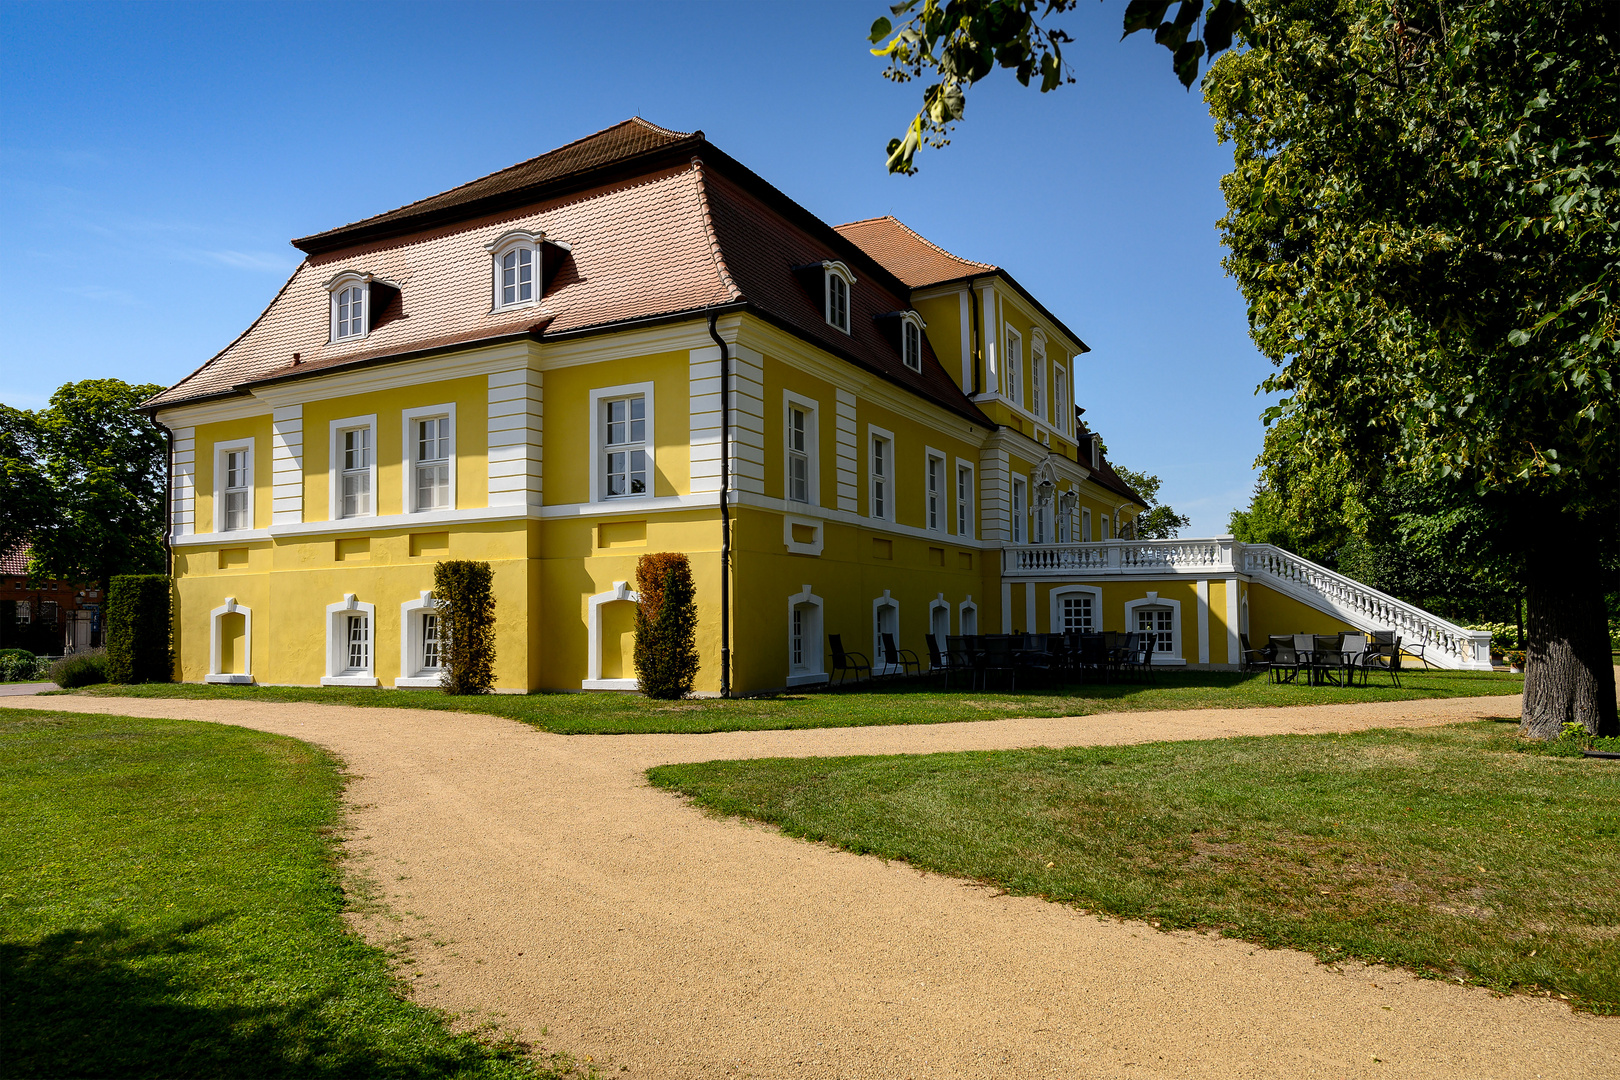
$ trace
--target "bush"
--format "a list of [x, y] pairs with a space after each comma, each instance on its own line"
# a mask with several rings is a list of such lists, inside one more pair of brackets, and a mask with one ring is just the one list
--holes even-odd
[[49, 678], [64, 690], [108, 682], [106, 649], [94, 649], [64, 657], [50, 666]]
[[114, 575], [109, 582], [105, 613], [106, 681], [124, 684], [172, 681], [174, 667], [171, 645], [171, 582], [165, 574]]
[[492, 592], [492, 569], [488, 562], [456, 560], [436, 563], [434, 573], [434, 598], [437, 604], [441, 641], [442, 686], [448, 694], [486, 694], [493, 689], [495, 603]]
[[1498, 651], [1514, 648], [1518, 645], [1517, 636], [1517, 625], [1495, 622], [1480, 622], [1465, 625], [1465, 629], [1490, 632], [1492, 636], [1492, 648]]
[[0, 682], [23, 681], [31, 681], [39, 677], [40, 659], [33, 653], [23, 649], [8, 648], [0, 650]]
[[653, 553], [640, 557], [637, 568], [638, 607], [636, 612], [634, 658], [639, 690], [649, 698], [668, 700], [682, 699], [691, 692], [701, 661], [695, 644], [696, 614], [695, 589], [687, 556], [680, 553]]

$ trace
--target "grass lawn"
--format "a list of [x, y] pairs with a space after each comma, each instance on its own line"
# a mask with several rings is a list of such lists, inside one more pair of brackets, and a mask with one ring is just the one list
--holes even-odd
[[1620, 1010], [1620, 762], [1547, 754], [1519, 744], [1509, 723], [1487, 721], [1408, 731], [1377, 730], [1345, 735], [1268, 737], [1107, 747], [900, 756], [728, 761], [663, 766], [648, 771], [653, 784], [685, 794], [712, 812], [772, 822], [791, 834], [1107, 914], [1146, 920], [1166, 929], [1209, 929], [1269, 946], [1302, 949], [1327, 962], [1355, 958], [1496, 988], [1566, 995], [1577, 1007], [1611, 1015]]
[[559, 1077], [576, 1075], [561, 1056], [539, 1065], [517, 1045], [495, 1046], [448, 1029], [439, 1014], [401, 999], [386, 954], [347, 931], [333, 829], [339, 822], [340, 770], [322, 751], [292, 739], [212, 724], [0, 709], [0, 989], [6, 1014], [2, 1074], [8, 1077], [115, 1076], [252, 1076], [437, 1078]]
[[931, 723], [1023, 717], [1075, 716], [1122, 710], [1232, 708], [1515, 694], [1522, 690], [1523, 675], [1481, 672], [1403, 672], [1404, 690], [1377, 684], [1350, 688], [1271, 685], [1264, 676], [1221, 672], [1164, 673], [1156, 683], [1089, 684], [1022, 693], [939, 691], [934, 680], [881, 683], [852, 691], [794, 693], [732, 700], [704, 699], [657, 703], [633, 693], [501, 695], [453, 697], [434, 691], [181, 684], [91, 687], [79, 692], [103, 696], [314, 702], [367, 706], [441, 709], [501, 715], [559, 734], [700, 733], [724, 731]]

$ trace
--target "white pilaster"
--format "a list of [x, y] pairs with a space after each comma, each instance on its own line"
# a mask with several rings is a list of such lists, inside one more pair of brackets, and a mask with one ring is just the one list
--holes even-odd
[[1026, 581], [1024, 585], [1025, 605], [1025, 623], [1023, 628], [1026, 633], [1038, 633], [1036, 597], [1037, 587], [1033, 581]]
[[173, 428], [171, 532], [174, 537], [195, 533], [195, 429], [191, 427]]
[[543, 503], [542, 447], [543, 425], [543, 381], [541, 373], [527, 368], [489, 374], [488, 379], [488, 501], [490, 506], [509, 505], [539, 506]]
[[302, 404], [274, 409], [272, 416], [273, 420], [271, 446], [272, 464], [272, 525], [299, 524], [303, 519], [303, 431]]
[[1226, 603], [1225, 608], [1226, 613], [1227, 663], [1238, 664], [1242, 661], [1239, 634], [1241, 629], [1239, 610], [1239, 583], [1236, 577], [1225, 578]]
[[1011, 633], [1012, 605], [1012, 584], [1004, 580], [1001, 587], [1001, 618], [1000, 633]]
[[835, 390], [836, 399], [835, 408], [836, 504], [839, 510], [855, 513], [859, 512], [858, 491], [857, 397], [853, 392], [839, 388]]
[[1206, 665], [1210, 662], [1209, 621], [1209, 582], [1207, 578], [1200, 578], [1196, 584], [1197, 607], [1198, 663]]

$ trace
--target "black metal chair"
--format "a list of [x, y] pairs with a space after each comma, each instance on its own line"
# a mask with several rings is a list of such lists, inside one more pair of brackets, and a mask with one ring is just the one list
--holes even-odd
[[1080, 637], [1077, 664], [1081, 670], [1098, 673], [1105, 681], [1108, 677], [1108, 656], [1105, 637], [1100, 634], [1087, 634]]
[[950, 663], [948, 649], [942, 651], [937, 635], [930, 633], [925, 635], [925, 640], [930, 658], [930, 673], [940, 672], [943, 682], [943, 686], [948, 688], [950, 677]]
[[970, 646], [970, 637], [965, 636], [947, 636], [947, 650], [945, 656], [947, 665], [946, 686], [948, 688], [954, 675], [959, 672], [966, 672], [970, 682], [970, 689], [977, 689], [977, 671], [974, 661], [974, 651]]
[[1241, 650], [1240, 661], [1240, 670], [1250, 672], [1268, 672], [1272, 662], [1272, 651], [1271, 647], [1264, 649], [1255, 649], [1251, 647], [1247, 634], [1239, 633]]
[[1311, 678], [1314, 685], [1323, 685], [1331, 681], [1334, 685], [1342, 685], [1339, 677], [1343, 667], [1343, 658], [1340, 646], [1343, 635], [1333, 634], [1331, 635], [1312, 635], [1312, 644], [1310, 666]]
[[1393, 640], [1389, 642], [1379, 642], [1380, 633], [1374, 633], [1374, 641], [1368, 650], [1362, 662], [1364, 677], [1374, 672], [1381, 672], [1389, 675], [1394, 686], [1401, 687], [1400, 674], [1402, 652], [1400, 637], [1392, 633], [1388, 634]]
[[988, 686], [988, 674], [992, 671], [1006, 671], [1009, 676], [1011, 690], [1016, 691], [1017, 664], [1013, 651], [1013, 635], [988, 635], [980, 639], [981, 650], [980, 669], [985, 681], [983, 685]]
[[1291, 635], [1270, 635], [1268, 647], [1272, 654], [1271, 666], [1269, 672], [1272, 681], [1279, 684], [1286, 682], [1296, 682], [1301, 665], [1301, 658], [1295, 647], [1295, 638]]
[[921, 674], [921, 661], [913, 650], [898, 648], [893, 633], [881, 633], [881, 641], [884, 660], [891, 673], [893, 668], [899, 667], [902, 675]]
[[870, 663], [864, 654], [848, 651], [843, 648], [840, 634], [830, 634], [828, 638], [832, 656], [833, 673], [839, 676], [838, 683], [842, 684], [851, 672], [855, 673], [856, 682], [860, 681], [860, 672], [865, 671], [868, 678], [873, 677]]
[[1344, 676], [1344, 685], [1354, 685], [1357, 673], [1362, 675], [1363, 686], [1366, 684], [1365, 660], [1367, 656], [1367, 635], [1359, 632], [1347, 632], [1340, 635], [1339, 648]]

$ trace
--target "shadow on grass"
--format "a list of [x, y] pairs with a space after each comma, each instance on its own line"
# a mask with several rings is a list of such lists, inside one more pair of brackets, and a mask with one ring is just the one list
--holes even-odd
[[[248, 980], [221, 988], [198, 970], [195, 953], [208, 951], [192, 935], [231, 916], [217, 915], [162, 931], [137, 933], [118, 920], [55, 932], [34, 944], [0, 943], [0, 981], [6, 1001], [5, 1077], [215, 1076], [420, 1078], [454, 1076], [479, 1071], [492, 1052], [463, 1038], [436, 1047], [412, 1046], [408, 1059], [366, 1035], [376, 1029], [359, 1021], [336, 987], [309, 986], [289, 1001], [279, 995], [257, 994]], [[257, 997], [283, 998], [263, 1005], [243, 1004]]]

